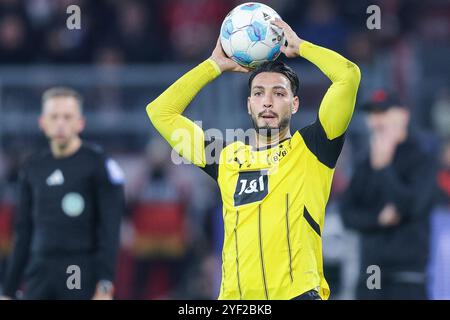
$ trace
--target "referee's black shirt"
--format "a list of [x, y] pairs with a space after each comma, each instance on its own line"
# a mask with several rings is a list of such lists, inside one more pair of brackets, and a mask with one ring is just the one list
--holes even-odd
[[55, 158], [49, 148], [31, 157], [22, 170], [19, 177], [19, 200], [15, 220], [15, 236], [12, 253], [9, 260], [3, 290], [5, 295], [14, 296], [20, 285], [25, 268], [30, 256], [46, 256], [80, 254], [91, 254], [95, 255], [96, 276], [98, 280], [113, 280], [119, 243], [120, 220], [125, 208], [123, 185], [123, 173], [115, 161], [107, 157], [99, 146], [83, 143], [79, 150], [70, 156], [62, 158]]

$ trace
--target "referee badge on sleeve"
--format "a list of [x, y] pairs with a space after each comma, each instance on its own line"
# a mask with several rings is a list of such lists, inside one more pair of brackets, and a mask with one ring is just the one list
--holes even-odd
[[123, 184], [125, 179], [125, 176], [123, 171], [115, 160], [111, 159], [107, 159], [106, 162], [106, 168], [108, 173], [109, 179], [110, 180], [112, 184]]

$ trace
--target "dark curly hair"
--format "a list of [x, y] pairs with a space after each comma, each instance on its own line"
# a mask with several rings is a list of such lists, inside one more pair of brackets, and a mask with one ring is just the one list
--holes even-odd
[[273, 61], [268, 61], [263, 63], [257, 67], [251, 74], [249, 78], [248, 84], [250, 91], [251, 89], [252, 82], [256, 75], [263, 72], [272, 72], [279, 73], [285, 76], [289, 80], [291, 87], [292, 92], [295, 97], [298, 93], [299, 83], [299, 79], [297, 75], [293, 69], [283, 62], [278, 60]]

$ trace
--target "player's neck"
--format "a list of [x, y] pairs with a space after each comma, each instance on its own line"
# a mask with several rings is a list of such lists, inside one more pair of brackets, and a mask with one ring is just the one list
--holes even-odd
[[286, 139], [291, 137], [291, 133], [289, 128], [285, 128], [285, 129], [280, 132], [280, 133], [273, 136], [269, 136], [257, 134], [256, 137], [256, 147], [258, 148], [262, 148], [275, 145]]
[[78, 137], [77, 137], [71, 140], [70, 140], [68, 144], [63, 146], [57, 144], [56, 142], [52, 141], [50, 143], [51, 152], [55, 158], [62, 158], [70, 156], [77, 152], [81, 146], [82, 142], [80, 138]]

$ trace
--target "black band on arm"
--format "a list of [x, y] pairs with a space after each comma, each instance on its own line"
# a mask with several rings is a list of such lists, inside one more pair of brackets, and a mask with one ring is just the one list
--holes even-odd
[[319, 161], [331, 169], [335, 168], [337, 160], [339, 156], [343, 146], [345, 138], [345, 133], [338, 137], [334, 139], [330, 140], [327, 137], [325, 131], [318, 117], [317, 120], [312, 124], [298, 131], [302, 136], [308, 149], [317, 157]]
[[224, 140], [212, 138], [208, 139], [204, 141], [205, 157], [206, 164], [205, 167], [201, 168], [204, 171], [216, 181], [218, 177], [218, 172], [220, 156], [221, 152], [225, 146]]

